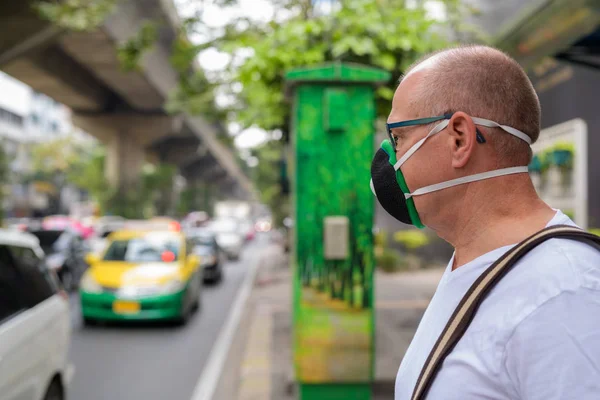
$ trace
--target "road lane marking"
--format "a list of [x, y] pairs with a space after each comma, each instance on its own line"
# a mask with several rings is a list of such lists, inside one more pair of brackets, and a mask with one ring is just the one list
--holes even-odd
[[257, 258], [251, 264], [251, 268], [249, 269], [230, 311], [227, 321], [220, 330], [217, 341], [212, 351], [192, 394], [191, 400], [212, 400], [215, 391], [223, 368], [237, 329], [241, 319], [244, 307], [250, 295], [260, 260]]

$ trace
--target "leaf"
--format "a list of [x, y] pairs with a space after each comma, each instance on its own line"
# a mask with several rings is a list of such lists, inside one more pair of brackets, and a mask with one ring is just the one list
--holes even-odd
[[384, 53], [379, 55], [376, 59], [376, 63], [383, 68], [389, 71], [393, 70], [396, 66], [396, 59], [393, 54], [389, 53]]
[[386, 86], [382, 86], [378, 88], [377, 87], [376, 93], [378, 96], [386, 100], [392, 100], [392, 99], [394, 95], [394, 90]]
[[113, 12], [118, 0], [68, 0], [63, 2], [43, 1], [36, 1], [33, 5], [33, 7], [40, 17], [49, 21], [64, 29], [79, 31], [92, 31], [99, 27], [104, 21], [109, 14]]
[[139, 69], [139, 64], [143, 55], [153, 47], [158, 37], [158, 27], [157, 23], [150, 21], [146, 21], [134, 36], [118, 47], [117, 54], [119, 60], [124, 71], [133, 71]]

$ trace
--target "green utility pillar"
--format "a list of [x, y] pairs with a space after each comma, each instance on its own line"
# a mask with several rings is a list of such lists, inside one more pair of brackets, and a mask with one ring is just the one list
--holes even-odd
[[377, 69], [356, 65], [336, 63], [317, 67], [290, 71], [285, 75], [293, 96], [290, 172], [292, 183], [292, 204], [295, 221], [293, 234], [294, 296], [294, 362], [301, 400], [367, 400], [371, 398], [371, 384], [374, 374], [374, 343], [373, 274], [374, 262], [372, 233], [374, 198], [369, 186], [371, 161], [373, 156], [375, 115], [374, 85], [390, 80], [389, 73]]

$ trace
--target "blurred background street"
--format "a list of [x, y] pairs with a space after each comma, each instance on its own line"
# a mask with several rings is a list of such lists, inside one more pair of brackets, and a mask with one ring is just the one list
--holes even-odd
[[528, 169], [537, 191], [547, 203], [566, 212], [581, 228], [600, 233], [600, 142], [597, 100], [600, 89], [600, 0], [6, 0], [0, 2], [0, 396], [0, 400], [171, 400], [392, 399], [395, 374], [453, 249], [430, 230], [412, 228], [395, 221], [376, 203], [369, 187], [371, 159], [386, 136], [385, 125], [398, 79], [415, 60], [430, 52], [461, 44], [488, 44], [506, 51], [526, 69], [542, 104], [542, 129]]
[[239, 261], [225, 263], [224, 270], [226, 278], [220, 285], [208, 286], [203, 294], [200, 315], [184, 327], [176, 328], [163, 324], [144, 323], [133, 325], [111, 325], [89, 330], [82, 326], [77, 296], [71, 296], [72, 330], [71, 359], [75, 367], [75, 378], [70, 394], [72, 399], [105, 399], [109, 398], [130, 399], [187, 399], [191, 397], [198, 380], [226, 319], [236, 295], [250, 268], [255, 268], [260, 259], [261, 252], [268, 243], [268, 238], [263, 237], [245, 249]]

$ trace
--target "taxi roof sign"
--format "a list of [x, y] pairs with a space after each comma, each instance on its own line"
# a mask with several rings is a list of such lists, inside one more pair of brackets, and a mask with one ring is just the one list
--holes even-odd
[[181, 231], [181, 227], [180, 223], [175, 220], [163, 219], [159, 220], [130, 220], [125, 222], [123, 226], [123, 230], [142, 231], [164, 231], [179, 232]]

